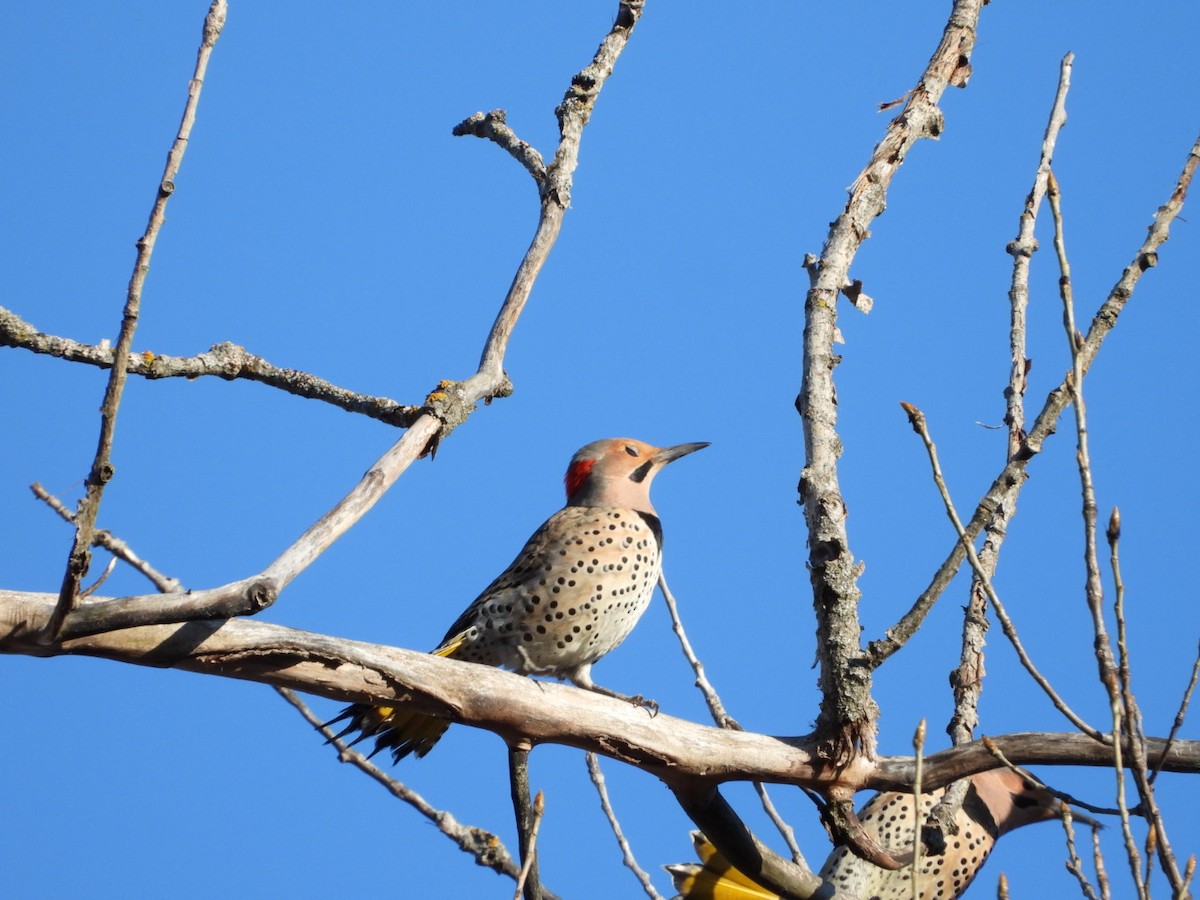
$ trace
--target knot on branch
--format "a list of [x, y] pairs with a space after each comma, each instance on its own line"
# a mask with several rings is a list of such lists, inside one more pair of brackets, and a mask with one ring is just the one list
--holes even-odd
[[619, 29], [628, 30], [634, 27], [642, 14], [644, 5], [644, 0], [624, 0], [620, 5], [614, 27]]
[[114, 478], [115, 468], [111, 463], [106, 461], [100, 461], [93, 469], [91, 474], [90, 483], [98, 486], [105, 485]]
[[442, 439], [466, 421], [475, 408], [475, 404], [467, 399], [464, 382], [442, 380], [426, 398], [423, 411], [437, 418], [441, 423], [441, 427], [430, 443], [428, 452], [435, 455], [438, 445]]
[[247, 614], [253, 614], [259, 612], [273, 604], [279, 594], [272, 583], [264, 581], [256, 581], [247, 587], [244, 596], [247, 603]]
[[229, 380], [235, 379], [243, 369], [247, 354], [244, 347], [226, 341], [212, 346], [208, 354], [217, 364], [219, 377]]
[[506, 372], [501, 372], [500, 380], [494, 389], [484, 400], [485, 405], [490, 405], [493, 399], [510, 397], [514, 391], [514, 387], [509, 377]]
[[506, 111], [502, 109], [496, 109], [485, 113], [481, 111], [475, 113], [462, 121], [452, 129], [452, 135], [457, 136], [473, 136], [486, 139], [492, 134], [496, 126], [506, 125]]
[[1036, 238], [1031, 237], [1027, 240], [1016, 240], [1009, 242], [1006, 246], [1006, 252], [1015, 258], [1020, 257], [1030, 258], [1039, 250], [1039, 243]]

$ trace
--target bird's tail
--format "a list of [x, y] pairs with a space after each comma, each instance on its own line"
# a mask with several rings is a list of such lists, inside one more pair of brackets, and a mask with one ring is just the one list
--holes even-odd
[[[451, 725], [447, 720], [394, 707], [354, 704], [345, 708], [338, 716], [326, 723], [324, 728], [349, 719], [348, 724], [334, 737], [341, 738], [358, 731], [358, 736], [350, 742], [351, 746], [371, 737], [375, 737], [375, 747], [368, 756], [373, 756], [383, 750], [388, 749], [397, 763], [411, 753], [419, 758], [427, 754]], [[433, 651], [434, 655], [450, 656], [457, 647], [457, 643], [448, 647], [444, 645]]]
[[669, 865], [665, 867], [671, 875], [678, 893], [677, 900], [777, 900], [777, 895], [756, 884], [724, 858], [702, 833], [695, 830], [692, 834], [693, 843], [701, 863]]

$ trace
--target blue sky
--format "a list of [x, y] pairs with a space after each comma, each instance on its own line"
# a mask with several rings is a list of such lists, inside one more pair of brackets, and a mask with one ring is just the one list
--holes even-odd
[[[695, 644], [732, 714], [751, 730], [805, 734], [818, 710], [804, 528], [795, 493], [804, 448], [797, 414], [805, 252], [816, 252], [888, 119], [876, 107], [911, 88], [939, 37], [948, 3], [725, 4], [651, 2], [586, 131], [571, 209], [506, 359], [516, 393], [477, 414], [287, 590], [264, 620], [402, 647], [428, 648], [561, 500], [561, 474], [573, 450], [598, 437], [627, 435], [660, 444], [710, 440], [714, 446], [672, 467], [654, 487], [667, 536], [666, 567]], [[537, 217], [530, 176], [493, 145], [449, 135], [467, 114], [502, 106], [516, 131], [548, 156], [556, 138], [553, 109], [614, 18], [614, 2], [496, 4], [234, 5], [209, 70], [198, 120], [150, 271], [135, 349], [187, 357], [223, 340], [355, 390], [418, 404], [438, 379], [468, 376]], [[1031, 182], [1062, 55], [1076, 53], [1068, 121], [1056, 153], [1080, 321], [1086, 322], [1131, 258], [1196, 139], [1200, 89], [1193, 67], [1200, 8], [1182, 0], [1143, 7], [1104, 3], [995, 3], [984, 9], [969, 89], [944, 96], [945, 134], [914, 149], [851, 272], [877, 301], [869, 317], [845, 306], [838, 384], [851, 547], [866, 564], [861, 614], [867, 640], [879, 636], [916, 597], [954, 541], [900, 400], [926, 411], [959, 507], [969, 508], [1003, 463], [1003, 417], [1011, 240]], [[511, 896], [511, 888], [334, 755], [290, 708], [263, 686], [85, 659], [2, 660], [0, 773], [8, 814], [0, 818], [0, 861], [13, 896]], [[8, 10], [1, 72], [6, 305], [44, 331], [90, 342], [115, 337], [133, 255], [182, 106], [206, 3], [22, 4]], [[131, 380], [119, 420], [115, 466], [99, 522], [189, 587], [212, 587], [258, 571], [344, 493], [398, 434], [385, 426], [254, 384]], [[1200, 625], [1184, 563], [1194, 554], [1197, 335], [1200, 258], [1194, 197], [1086, 382], [1100, 510], [1120, 505], [1134, 672], [1150, 733], [1166, 733], [1194, 658]], [[27, 490], [33, 480], [74, 503], [93, 453], [105, 373], [11, 349], [0, 354], [0, 396], [8, 425], [0, 445], [1, 586], [56, 590], [72, 536]], [[996, 583], [1035, 658], [1085, 718], [1107, 728], [1084, 603], [1079, 491], [1069, 419], [1031, 470]], [[578, 752], [547, 746], [534, 752], [532, 782], [548, 793], [541, 866], [546, 885], [569, 898], [639, 896], [602, 818]], [[931, 750], [942, 747], [965, 583], [959, 579], [916, 639], [877, 675], [881, 752], [906, 755], [917, 720], [928, 718]], [[432, 755], [396, 770], [431, 802], [513, 841], [502, 743], [491, 734], [455, 727]], [[657, 600], [629, 640], [595, 669], [599, 683], [655, 697], [669, 714], [707, 720]], [[657, 780], [609, 763], [610, 791], [642, 865], [687, 859], [689, 823]], [[1029, 409], [1036, 410], [1068, 365], [1046, 214], [1031, 284]], [[1066, 727], [1021, 671], [997, 627], [989, 639], [982, 733]], [[1017, 898], [1071, 892], [1052, 825], [1006, 837], [975, 891], [986, 896], [1003, 869]], [[1200, 847], [1196, 779], [1163, 776], [1161, 797], [1181, 859]], [[796, 791], [774, 791], [814, 861], [828, 846], [809, 803]], [[1109, 803], [1111, 772], [1042, 771], [1055, 785]], [[105, 593], [144, 592], [145, 582], [118, 569]], [[1116, 827], [1104, 836], [1112, 876], [1124, 874]], [[766, 837], [747, 787], [728, 794]]]

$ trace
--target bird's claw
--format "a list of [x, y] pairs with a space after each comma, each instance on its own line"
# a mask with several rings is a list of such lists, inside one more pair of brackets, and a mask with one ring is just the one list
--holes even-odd
[[656, 717], [660, 710], [659, 704], [655, 700], [645, 698], [641, 695], [634, 695], [628, 699], [633, 705], [647, 710], [651, 718]]

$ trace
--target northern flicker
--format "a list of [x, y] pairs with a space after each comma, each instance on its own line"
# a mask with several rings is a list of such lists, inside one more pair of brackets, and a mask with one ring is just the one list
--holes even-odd
[[[941, 855], [922, 854], [917, 879], [919, 900], [952, 900], [961, 896], [983, 865], [1000, 836], [1022, 826], [1059, 817], [1059, 803], [1049, 792], [1028, 786], [1020, 776], [1005, 768], [973, 775], [967, 797], [956, 818], [958, 835], [947, 835], [947, 851]], [[668, 866], [681, 900], [769, 900], [778, 896], [758, 885], [726, 861], [698, 831], [693, 838], [702, 863]], [[912, 864], [898, 870], [885, 870], [856, 856], [843, 845], [832, 852], [819, 872], [838, 900], [912, 900]], [[866, 831], [894, 856], [901, 857], [912, 851], [915, 825], [922, 824], [945, 789], [921, 795], [921, 817], [914, 819], [912, 793], [885, 792], [875, 795], [857, 814]], [[1077, 814], [1076, 818], [1091, 823], [1091, 818]]]
[[[432, 654], [514, 670], [525, 675], [549, 675], [601, 693], [641, 702], [593, 684], [590, 667], [627, 637], [650, 602], [661, 568], [662, 530], [648, 493], [653, 478], [666, 464], [709, 445], [695, 442], [661, 449], [631, 438], [598, 440], [580, 449], [571, 459], [565, 477], [567, 505], [549, 518], [530, 538], [510, 566], [488, 586], [452, 625]], [[375, 752], [388, 748], [397, 762], [410, 753], [424, 757], [450, 725], [448, 721], [391, 707], [353, 704], [330, 723], [349, 719], [349, 724], [338, 736], [361, 731], [358, 740], [376, 736]]]

